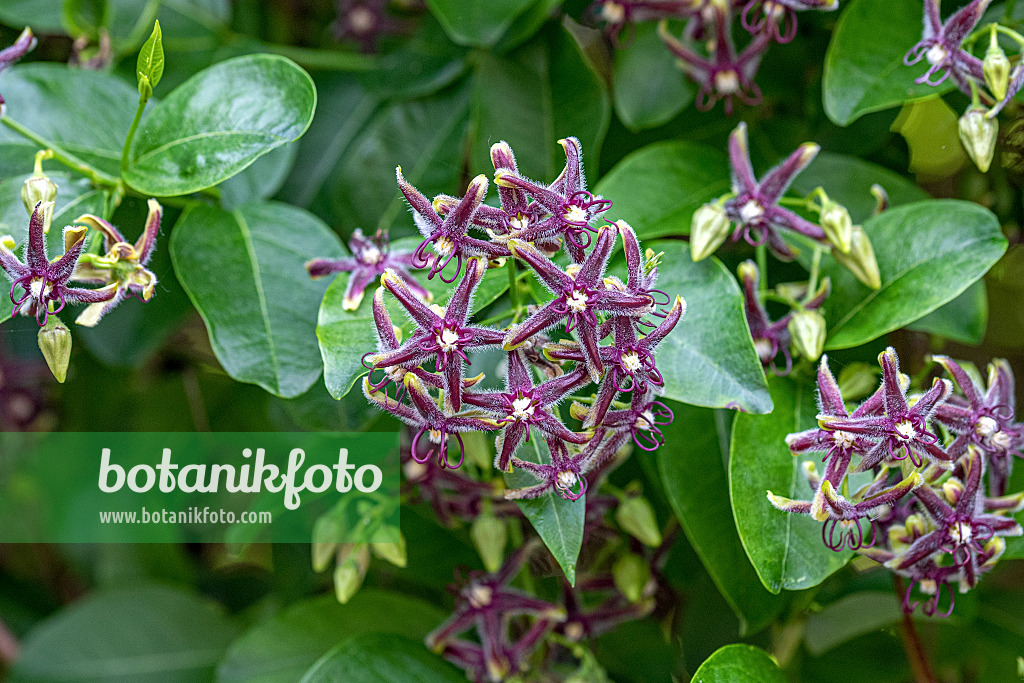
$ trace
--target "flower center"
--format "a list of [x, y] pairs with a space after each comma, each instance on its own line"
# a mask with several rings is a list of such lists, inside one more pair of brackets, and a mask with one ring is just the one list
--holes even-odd
[[527, 228], [530, 222], [529, 217], [521, 213], [520, 213], [509, 219], [509, 224], [514, 231], [521, 231]]
[[589, 300], [589, 298], [586, 292], [579, 290], [574, 290], [566, 301], [568, 308], [575, 313], [580, 313], [586, 310]]
[[459, 344], [459, 334], [455, 329], [448, 327], [444, 327], [440, 333], [436, 335], [437, 344], [443, 352], [451, 352], [457, 349]]
[[763, 362], [768, 362], [772, 357], [772, 345], [771, 341], [765, 338], [754, 339], [754, 346], [759, 358]]
[[749, 223], [762, 217], [765, 211], [761, 204], [755, 200], [752, 199], [747, 201], [740, 210], [740, 218], [742, 222]]
[[527, 396], [522, 396], [512, 401], [512, 412], [511, 416], [518, 421], [528, 421], [534, 414], [536, 407], [532, 398]]
[[780, 3], [769, 1], [764, 3], [764, 15], [772, 19], [777, 19], [783, 15], [784, 11], [784, 6]]
[[578, 622], [574, 622], [567, 623], [564, 628], [565, 636], [570, 640], [574, 642], [581, 640], [585, 634], [584, 626]]
[[373, 12], [365, 7], [355, 7], [349, 13], [348, 18], [349, 26], [355, 34], [365, 34], [372, 31], [376, 22]]
[[736, 93], [739, 89], [739, 79], [736, 71], [729, 69], [718, 71], [715, 75], [715, 86], [717, 91], [722, 94], [731, 94]]
[[630, 351], [621, 355], [621, 366], [628, 372], [633, 373], [640, 369], [641, 363], [638, 354], [634, 351]]
[[414, 482], [422, 479], [426, 474], [428, 469], [426, 463], [420, 463], [412, 459], [411, 459], [402, 466], [407, 479]]
[[618, 3], [614, 2], [606, 2], [602, 5], [601, 12], [601, 18], [610, 23], [620, 23], [624, 21], [626, 12], [624, 7]]
[[933, 579], [923, 579], [919, 581], [918, 588], [921, 593], [927, 595], [934, 595], [937, 590], [937, 582]]
[[961, 522], [957, 522], [949, 528], [949, 537], [955, 544], [959, 545], [967, 543], [972, 539], [972, 530], [970, 525], [966, 525]]
[[371, 245], [362, 251], [361, 258], [362, 261], [367, 264], [374, 265], [380, 263], [383, 257], [383, 253], [375, 246]]
[[904, 441], [909, 441], [913, 440], [918, 436], [917, 431], [913, 424], [908, 420], [899, 421], [895, 426], [895, 435], [900, 439]]
[[559, 488], [567, 490], [572, 488], [578, 481], [578, 477], [574, 472], [566, 470], [567, 471], [562, 471], [557, 474], [557, 485]]
[[1013, 441], [1013, 437], [1005, 431], [998, 431], [990, 439], [992, 445], [998, 449], [1003, 451], [1008, 450], [1012, 447]]
[[488, 586], [476, 584], [472, 586], [469, 591], [468, 599], [471, 606], [478, 609], [486, 607], [491, 604], [493, 597], [493, 590]]
[[835, 446], [844, 449], [848, 449], [854, 446], [856, 435], [844, 431], [838, 430], [833, 433], [833, 442]]
[[443, 256], [447, 256], [454, 249], [454, 244], [450, 238], [446, 237], [440, 237], [435, 243], [435, 248], [438, 253]]
[[654, 416], [652, 411], [649, 409], [642, 412], [636, 421], [636, 428], [643, 430], [650, 430], [654, 424]]
[[998, 429], [998, 422], [989, 416], [983, 416], [978, 419], [975, 429], [978, 435], [984, 437], [991, 437]]
[[926, 58], [930, 65], [935, 65], [941, 63], [946, 59], [948, 54], [945, 48], [940, 44], [935, 44], [926, 52]]
[[568, 205], [564, 212], [564, 217], [568, 222], [577, 223], [585, 223], [587, 220], [587, 213], [583, 208], [576, 205]]
[[441, 430], [433, 429], [429, 429], [429, 438], [431, 442], [439, 444], [441, 440], [442, 434]]
[[52, 289], [52, 285], [46, 283], [44, 289], [45, 278], [35, 278], [30, 282], [29, 289], [30, 295], [34, 300], [41, 301], [42, 297], [44, 294], [48, 295]]

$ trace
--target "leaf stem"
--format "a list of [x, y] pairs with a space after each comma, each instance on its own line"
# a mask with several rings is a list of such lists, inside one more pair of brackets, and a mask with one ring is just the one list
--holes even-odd
[[767, 249], [766, 245], [762, 244], [755, 248], [756, 260], [760, 277], [759, 278], [759, 292], [764, 293], [767, 289]]
[[805, 296], [804, 304], [814, 298], [818, 285], [821, 261], [823, 249], [815, 244], [807, 292]]
[[97, 186], [115, 188], [121, 185], [121, 180], [96, 169], [77, 157], [63, 150], [58, 146], [35, 133], [6, 115], [0, 118], [1, 123], [16, 133], [45, 149], [52, 151], [52, 158], [88, 177]]
[[507, 266], [509, 281], [509, 287], [510, 301], [513, 309], [518, 309], [520, 305], [519, 298], [518, 285], [516, 269], [516, 260], [511, 258], [507, 262]]
[[141, 95], [140, 97], [136, 112], [124, 143], [122, 151], [121, 162], [121, 168], [122, 174], [127, 169], [129, 162], [129, 151], [144, 110], [149, 99]]
[[[900, 631], [903, 644], [914, 678], [915, 683], [937, 683], [932, 671], [914, 622], [910, 615], [903, 613]], [[902, 603], [905, 587], [901, 576], [893, 574], [893, 581], [894, 589], [898, 600]]]

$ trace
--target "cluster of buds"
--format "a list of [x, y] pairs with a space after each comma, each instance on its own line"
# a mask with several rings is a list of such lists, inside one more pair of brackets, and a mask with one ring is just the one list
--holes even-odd
[[[63, 254], [53, 260], [49, 258], [46, 241], [54, 213], [57, 186], [41, 172], [40, 164], [46, 153], [37, 154], [35, 174], [23, 185], [22, 198], [30, 219], [20, 258], [14, 253], [18, 242], [10, 235], [0, 236], [0, 267], [11, 281], [9, 296], [13, 305], [12, 314], [35, 317], [40, 328], [39, 345], [54, 375], [60, 382], [64, 381], [71, 351], [70, 332], [57, 315], [69, 304], [86, 304], [76, 323], [92, 328], [106, 314], [131, 294], [147, 302], [155, 293], [157, 278], [147, 266], [155, 247], [162, 213], [160, 205], [154, 200], [149, 200], [149, 215], [141, 235], [134, 244], [128, 242], [118, 229], [103, 218], [89, 214], [81, 216], [63, 230]], [[102, 236], [87, 249], [90, 228]], [[93, 284], [96, 288], [77, 287], [74, 283]]]
[[[411, 207], [423, 240], [413, 255], [387, 255], [398, 267], [385, 265], [372, 304], [379, 349], [364, 356], [363, 362], [370, 372], [361, 385], [367, 400], [414, 428], [411, 452], [417, 462], [434, 459], [444, 468], [457, 469], [466, 457], [462, 433], [496, 432], [495, 468], [506, 473], [517, 466], [537, 477], [537, 485], [505, 492], [506, 499], [535, 498], [553, 490], [568, 499], [580, 499], [588, 488], [587, 476], [609, 461], [630, 441], [649, 451], [663, 443], [661, 428], [672, 420], [672, 412], [658, 398], [665, 384], [655, 362], [655, 350], [684, 315], [684, 301], [654, 289], [660, 255], [643, 251], [633, 230], [623, 221], [595, 227], [611, 203], [587, 191], [579, 140], [571, 138], [560, 141], [567, 159], [565, 168], [551, 184], [539, 184], [519, 174], [511, 148], [502, 141], [491, 148], [501, 206], [483, 204], [489, 181], [482, 175], [472, 180], [463, 198], [439, 195], [432, 202], [408, 183], [398, 168], [398, 184]], [[471, 322], [471, 301], [489, 267], [506, 266], [512, 271], [511, 311], [497, 319], [513, 321], [504, 329]], [[467, 377], [470, 351], [500, 345], [508, 355], [504, 390], [476, 390], [482, 376]], [[456, 284], [445, 306], [431, 305], [404, 266], [430, 268], [429, 275]], [[550, 299], [520, 306], [517, 267], [524, 266], [550, 291]], [[369, 259], [358, 255], [342, 269], [352, 270], [349, 298], [354, 301], [363, 274], [382, 267], [384, 255]], [[546, 440], [552, 462], [538, 464], [515, 456], [531, 435]], [[403, 308], [416, 329], [404, 341], [387, 308], [386, 293]], [[626, 256], [626, 281], [605, 272], [619, 238]], [[570, 395], [575, 398], [568, 413], [583, 424], [576, 432], [567, 425], [557, 406]], [[571, 263], [564, 267], [552, 260], [563, 245]], [[580, 393], [591, 383], [597, 388], [588, 398]], [[548, 337], [548, 331], [563, 325], [559, 338]], [[309, 269], [316, 275], [324, 262], [313, 261]]]
[[[604, 24], [606, 35], [618, 45], [622, 28], [644, 21], [659, 21], [658, 32], [666, 46], [677, 58], [679, 67], [700, 86], [696, 106], [703, 111], [710, 110], [718, 100], [723, 100], [726, 113], [732, 114], [734, 97], [749, 106], [760, 104], [762, 93], [754, 81], [761, 59], [772, 43], [786, 43], [794, 39], [797, 29], [796, 12], [806, 10], [834, 10], [839, 4], [833, 0], [598, 0], [592, 7], [591, 13]], [[737, 17], [751, 38], [739, 52], [733, 39], [732, 26]], [[680, 38], [673, 34], [668, 25], [669, 20], [686, 20]]]
[[[1010, 514], [1024, 508], [1024, 493], [1005, 495], [1013, 459], [1024, 445], [1024, 424], [1015, 422], [1013, 374], [1004, 360], [990, 364], [987, 388], [962, 366], [947, 357], [934, 357], [953, 379], [937, 378], [926, 392], [908, 396], [910, 378], [900, 372], [896, 354], [891, 347], [880, 355], [883, 378], [879, 389], [851, 412], [847, 408], [837, 383], [823, 357], [818, 373], [819, 404], [818, 427], [786, 437], [793, 455], [823, 454], [824, 475], [808, 460], [803, 467], [813, 493], [812, 501], [792, 500], [767, 493], [772, 505], [788, 513], [806, 514], [823, 523], [822, 539], [832, 550], [853, 549], [911, 580], [902, 605], [910, 614], [921, 601], [912, 601], [915, 589], [924, 597], [922, 610], [927, 614], [952, 613], [954, 597], [950, 582], [958, 582], [960, 593], [974, 588], [981, 574], [991, 569], [1005, 550], [1005, 537], [1022, 535], [1022, 528]], [[875, 475], [855, 490], [852, 481], [862, 472]], [[947, 609], [938, 608], [944, 586], [951, 599]], [[953, 394], [954, 382], [961, 394]]]
[[[994, 155], [998, 131], [997, 115], [1024, 86], [1024, 36], [1010, 28], [994, 23], [975, 31], [991, 0], [974, 0], [954, 13], [943, 23], [939, 0], [924, 0], [923, 27], [922, 38], [904, 55], [904, 63], [910, 66], [926, 60], [929, 68], [914, 82], [937, 87], [950, 78], [963, 93], [971, 98], [971, 103], [959, 121], [959, 136], [968, 154], [982, 173], [988, 170]], [[1018, 53], [1012, 62], [1001, 45], [1000, 38], [1017, 46]], [[980, 58], [973, 53], [979, 40], [985, 44], [984, 57]]]

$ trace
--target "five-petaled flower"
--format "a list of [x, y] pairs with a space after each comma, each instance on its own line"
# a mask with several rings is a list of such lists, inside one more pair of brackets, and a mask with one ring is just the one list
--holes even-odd
[[411, 290], [426, 301], [430, 301], [430, 294], [409, 272], [409, 268], [414, 267], [414, 255], [410, 253], [390, 251], [388, 233], [379, 229], [372, 238], [365, 237], [361, 229], [357, 228], [352, 234], [349, 244], [352, 257], [337, 259], [314, 258], [306, 263], [306, 267], [311, 277], [318, 278], [339, 272], [346, 272], [350, 273], [342, 304], [343, 310], [357, 310], [364, 296], [365, 289], [389, 269], [396, 275], [404, 280]]
[[[924, 23], [922, 37], [904, 56], [904, 65], [911, 66], [926, 58], [929, 64], [928, 70], [914, 82], [938, 87], [950, 76], [960, 89], [967, 94], [971, 92], [969, 84], [971, 80], [984, 82], [982, 61], [962, 48], [962, 43], [981, 19], [991, 0], [975, 0], [956, 12], [944, 24], [941, 19], [939, 0], [924, 0]], [[937, 80], [933, 80], [933, 75], [941, 73]]]
[[[47, 254], [45, 239], [45, 231], [52, 216], [53, 204], [40, 202], [36, 205], [29, 222], [28, 238], [25, 243], [22, 262], [13, 252], [16, 242], [9, 236], [0, 237], [0, 266], [12, 281], [10, 298], [14, 305], [12, 316], [22, 313], [27, 316], [35, 316], [40, 327], [45, 325], [51, 313], [58, 313], [68, 304], [94, 304], [108, 301], [117, 295], [118, 283], [113, 283], [96, 290], [69, 286], [84, 245], [88, 228], [67, 226], [63, 232], [64, 254], [51, 262]], [[16, 299], [16, 291], [20, 286], [23, 290], [22, 296]]]
[[[37, 41], [30, 28], [26, 27], [12, 45], [0, 51], [0, 74], [21, 59], [22, 57], [35, 47]], [[0, 95], [0, 118], [5, 114], [5, 101], [1, 93]]]

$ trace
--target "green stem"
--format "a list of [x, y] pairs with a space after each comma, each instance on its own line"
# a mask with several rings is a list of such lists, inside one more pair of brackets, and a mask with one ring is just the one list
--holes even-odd
[[516, 267], [516, 259], [508, 259], [506, 267], [508, 271], [509, 281], [509, 292], [511, 305], [513, 309], [518, 309], [520, 305]]
[[789, 197], [781, 197], [777, 203], [781, 206], [788, 206], [796, 208], [808, 208], [809, 202], [807, 198]]
[[127, 169], [129, 162], [129, 150], [148, 100], [145, 96], [140, 96], [136, 112], [124, 143], [121, 158], [121, 167], [122, 173]]
[[96, 186], [113, 188], [119, 186], [121, 182], [119, 179], [99, 171], [77, 157], [61, 149], [56, 145], [35, 133], [6, 115], [0, 118], [1, 123], [18, 134], [41, 147], [52, 151], [52, 158], [68, 167], [81, 173], [90, 179]]
[[820, 246], [815, 245], [807, 292], [805, 296], [804, 303], [811, 300], [813, 298], [818, 286], [821, 259], [823, 250]]
[[767, 289], [767, 249], [766, 245], [762, 244], [755, 248], [756, 260], [760, 277], [759, 278], [759, 292], [764, 293]]

